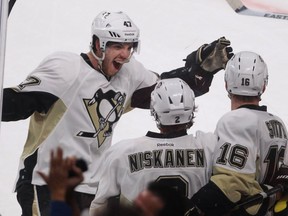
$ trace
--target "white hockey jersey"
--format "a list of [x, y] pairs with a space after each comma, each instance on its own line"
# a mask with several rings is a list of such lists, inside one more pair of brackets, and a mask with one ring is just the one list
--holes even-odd
[[55, 150], [58, 145], [63, 149], [64, 157], [69, 156], [75, 156], [85, 159], [88, 164], [88, 171], [84, 172], [85, 178], [81, 185], [78, 186], [76, 190], [80, 192], [95, 194], [96, 190], [93, 178], [94, 172], [98, 170], [99, 158], [102, 153], [111, 145], [112, 131], [123, 112], [130, 110], [130, 100], [134, 91], [141, 88], [153, 85], [158, 79], [156, 75], [146, 69], [137, 61], [132, 57], [129, 63], [124, 64], [120, 71], [108, 81], [103, 75], [88, 65], [80, 55], [66, 52], [58, 52], [49, 56], [41, 62], [39, 66], [27, 77], [27, 79], [15, 88], [16, 91], [27, 92], [49, 92], [59, 98], [47, 114], [35, 112], [31, 117], [28, 136], [21, 159], [19, 169], [23, 168], [23, 162], [25, 158], [32, 154], [38, 149], [38, 156], [36, 165], [34, 169], [32, 183], [38, 185], [46, 184], [36, 172], [38, 170], [45, 173], [49, 172], [50, 151]]
[[151, 181], [164, 181], [173, 186], [177, 187], [188, 199], [209, 181], [212, 169], [212, 154], [218, 138], [212, 133], [205, 133], [197, 130], [196, 136], [188, 135], [184, 132], [169, 137], [159, 133], [148, 132], [146, 136], [135, 139], [125, 140], [115, 144], [103, 155], [99, 172], [100, 179], [98, 189], [95, 198], [91, 204], [90, 215], [106, 203], [107, 199], [121, 194], [122, 197], [131, 202], [135, 199], [140, 192], [144, 190]]
[[214, 155], [214, 164], [212, 180], [232, 202], [236, 202], [245, 196], [253, 195], [262, 191], [260, 184], [271, 184], [276, 172], [283, 161], [284, 153], [287, 143], [287, 130], [282, 120], [278, 117], [266, 111], [266, 107], [252, 106], [247, 105], [227, 113], [218, 122], [215, 133], [219, 138]]

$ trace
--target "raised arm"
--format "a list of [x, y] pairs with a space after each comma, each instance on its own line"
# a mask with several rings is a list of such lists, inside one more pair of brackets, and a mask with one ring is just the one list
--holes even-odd
[[[194, 92], [196, 97], [204, 94], [208, 92], [212, 82], [214, 75], [219, 71], [225, 68], [227, 61], [233, 56], [232, 49], [230, 45], [230, 41], [225, 38], [226, 37], [222, 37], [209, 44], [205, 44], [200, 47], [195, 51], [194, 51], [186, 57], [184, 67], [178, 68], [171, 71], [162, 73], [160, 76], [161, 79], [175, 78], [176, 77], [183, 79], [191, 88]], [[149, 109], [150, 105], [150, 95], [156, 85], [152, 85], [147, 87], [139, 89], [135, 91], [132, 97], [131, 106], [134, 107], [146, 109]]]

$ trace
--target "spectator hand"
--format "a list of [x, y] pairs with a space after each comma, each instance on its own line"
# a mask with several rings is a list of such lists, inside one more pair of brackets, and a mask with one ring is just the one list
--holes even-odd
[[230, 41], [225, 38], [226, 37], [222, 37], [218, 39], [209, 44], [205, 44], [203, 45], [195, 51], [188, 55], [186, 59], [185, 67], [190, 68], [200, 67], [201, 68], [205, 71], [209, 72], [213, 74], [214, 74], [223, 69], [224, 69], [229, 59], [234, 55], [232, 51], [233, 51], [232, 47], [230, 45]]
[[[82, 170], [76, 166], [76, 158], [72, 157], [69, 157], [65, 159], [63, 159], [63, 150], [60, 148], [58, 148], [55, 155], [54, 151], [51, 151], [50, 168], [49, 174], [47, 175], [41, 172], [37, 172], [43, 179], [47, 184], [50, 190], [51, 194], [51, 199], [56, 200], [63, 200], [64, 202], [67, 193], [72, 190], [83, 181], [84, 177], [83, 176]], [[69, 175], [72, 171], [73, 172], [73, 176], [69, 176]]]

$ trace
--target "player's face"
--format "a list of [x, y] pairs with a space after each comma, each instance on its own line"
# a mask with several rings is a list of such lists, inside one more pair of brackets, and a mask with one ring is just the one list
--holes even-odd
[[114, 76], [121, 68], [125, 63], [129, 62], [130, 57], [133, 53], [133, 43], [108, 43], [110, 44], [106, 46], [105, 56], [104, 60], [102, 64], [102, 69], [105, 74], [110, 77]]
[[134, 206], [140, 210], [142, 214], [140, 215], [149, 216], [153, 216], [157, 215], [164, 206], [164, 204], [161, 198], [148, 190], [143, 190], [134, 201]]

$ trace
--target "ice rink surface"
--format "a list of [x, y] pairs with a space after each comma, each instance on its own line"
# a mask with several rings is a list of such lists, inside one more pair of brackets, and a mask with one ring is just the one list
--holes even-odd
[[[88, 52], [91, 35], [90, 28], [93, 19], [101, 10], [123, 11], [128, 14], [141, 30], [141, 49], [140, 54], [135, 56], [148, 68], [159, 73], [183, 66], [183, 58], [204, 43], [208, 43], [223, 36], [229, 39], [235, 52], [246, 50], [259, 52], [269, 66], [269, 82], [266, 92], [262, 98], [262, 104], [268, 105], [268, 110], [282, 118], [288, 124], [287, 100], [288, 84], [288, 51], [288, 21], [269, 18], [245, 16], [236, 14], [224, 0], [135, 0], [107, 0], [103, 1], [87, 0], [18, 0], [8, 20], [8, 25], [4, 82], [4, 87], [16, 86], [25, 79], [27, 74], [35, 68], [44, 57], [55, 51]], [[2, 122], [1, 127], [0, 160], [0, 215], [5, 216], [19, 216], [21, 212], [13, 188], [17, 172], [18, 163], [27, 134], [28, 120], [14, 122]], [[209, 93], [196, 99], [198, 107], [194, 126], [189, 132], [193, 133], [197, 130], [213, 131], [218, 119], [225, 113], [230, 110], [230, 104], [224, 86], [223, 70], [216, 74]], [[156, 127], [148, 110], [136, 109], [122, 117], [115, 131], [113, 143], [123, 139], [143, 136], [148, 130], [157, 131]], [[283, 7], [283, 1], [272, 1], [265, 0], [266, 4], [277, 3], [273, 7]]]

